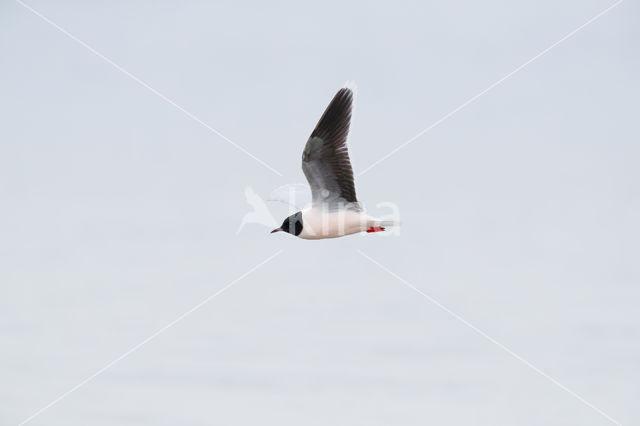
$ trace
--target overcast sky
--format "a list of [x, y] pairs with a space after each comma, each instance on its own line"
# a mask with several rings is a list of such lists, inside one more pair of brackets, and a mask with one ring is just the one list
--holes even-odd
[[[305, 141], [334, 93], [347, 80], [356, 80], [358, 91], [349, 145], [356, 175], [613, 4], [609, 1], [298, 2], [60, 1], [27, 0], [28, 5], [111, 61], [103, 59], [16, 1], [0, 2], [0, 337], [0, 424], [15, 426], [237, 278], [234, 285], [28, 422], [32, 425], [426, 425], [507, 425], [640, 423], [637, 402], [640, 397], [640, 245], [640, 129], [638, 119], [640, 92], [640, 5], [625, 1], [355, 180], [359, 197], [375, 215], [377, 202], [395, 202], [403, 223], [399, 236], [359, 235], [334, 240], [304, 241], [251, 223], [235, 234], [248, 207], [245, 187], [264, 197], [280, 185], [304, 182], [299, 160]], [[278, 222], [288, 213], [283, 205], [270, 203]], [[404, 283], [360, 254], [357, 249], [403, 279]], [[249, 274], [245, 273], [281, 250], [281, 254]], [[439, 307], [406, 284], [441, 302]]]

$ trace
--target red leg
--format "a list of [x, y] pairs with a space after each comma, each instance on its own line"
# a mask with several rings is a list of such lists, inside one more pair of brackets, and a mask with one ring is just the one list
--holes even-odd
[[365, 231], [368, 233], [377, 232], [385, 231], [385, 228], [380, 226], [381, 227], [377, 227], [373, 226], [375, 227], [371, 227]]

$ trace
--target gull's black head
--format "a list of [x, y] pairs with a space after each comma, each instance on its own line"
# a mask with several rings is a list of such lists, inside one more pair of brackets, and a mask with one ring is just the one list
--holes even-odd
[[287, 232], [296, 236], [298, 236], [302, 231], [303, 226], [302, 217], [302, 212], [298, 212], [286, 218], [283, 222], [280, 228], [274, 229], [271, 233], [282, 231]]

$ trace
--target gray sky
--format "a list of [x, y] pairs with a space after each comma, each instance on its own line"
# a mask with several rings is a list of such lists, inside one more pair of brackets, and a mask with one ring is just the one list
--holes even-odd
[[[356, 180], [359, 198], [376, 214], [375, 203], [390, 201], [399, 205], [403, 225], [399, 236], [360, 235], [329, 241], [304, 241], [251, 224], [235, 235], [243, 215], [249, 210], [243, 194], [247, 185], [263, 196], [282, 184], [304, 182], [299, 158], [307, 137], [336, 90], [348, 79], [359, 85], [350, 143], [356, 174], [614, 3], [605, 1], [344, 3], [340, 2], [52, 2], [32, 0], [29, 5], [283, 174], [278, 176], [13, 0], [0, 2], [0, 195], [4, 206], [0, 211], [0, 425], [16, 425], [279, 250], [281, 254], [178, 323], [30, 421], [29, 425], [247, 425], [252, 424], [295, 425], [454, 425], [613, 424], [605, 416], [550, 381], [359, 254], [359, 249], [620, 423], [639, 423], [640, 363], [639, 265], [640, 218], [638, 101], [640, 97], [639, 4], [626, 1]], [[287, 214], [283, 205], [272, 205], [278, 221]]]

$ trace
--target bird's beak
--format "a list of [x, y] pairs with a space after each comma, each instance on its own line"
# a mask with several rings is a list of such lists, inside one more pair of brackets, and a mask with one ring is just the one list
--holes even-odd
[[273, 230], [270, 232], [272, 234], [277, 232], [282, 231], [282, 228], [277, 228]]

